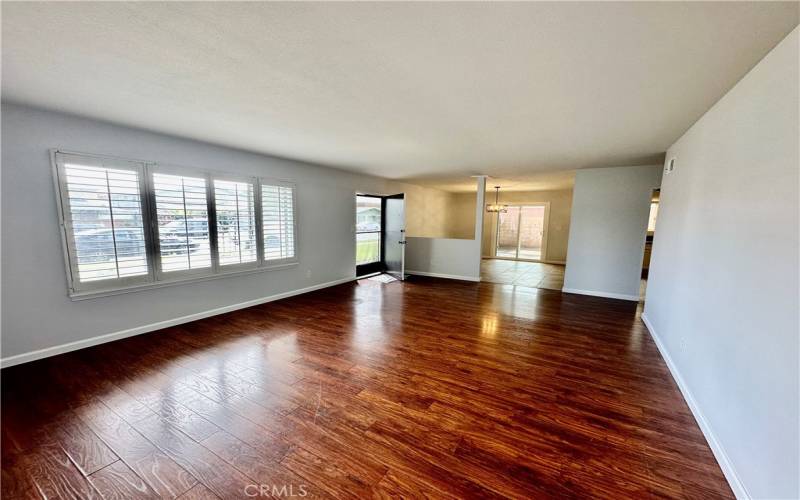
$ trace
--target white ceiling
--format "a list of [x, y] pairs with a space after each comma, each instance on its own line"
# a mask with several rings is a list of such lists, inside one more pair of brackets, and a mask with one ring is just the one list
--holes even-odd
[[406, 178], [443, 186], [476, 173], [520, 179], [542, 172], [586, 167], [651, 163], [799, 22], [797, 2], [463, 3], [115, 3], [2, 3], [2, 89], [4, 98], [220, 144], [316, 162], [391, 178]]
[[[538, 191], [570, 189], [574, 186], [575, 176], [575, 170], [547, 170], [549, 171], [536, 172], [520, 175], [493, 176], [487, 179], [487, 191], [494, 192], [494, 186], [500, 186], [502, 191]], [[474, 193], [478, 187], [475, 178], [462, 176], [436, 176], [415, 179], [414, 183], [420, 185], [457, 193]]]

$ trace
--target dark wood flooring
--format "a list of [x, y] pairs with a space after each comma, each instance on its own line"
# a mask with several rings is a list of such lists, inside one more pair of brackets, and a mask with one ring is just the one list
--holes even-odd
[[402, 284], [360, 281], [8, 369], [2, 371], [2, 498], [251, 498], [258, 495], [318, 497], [550, 498], [729, 498], [733, 495], [648, 333], [638, 318], [637, 304], [528, 288], [416, 278]]

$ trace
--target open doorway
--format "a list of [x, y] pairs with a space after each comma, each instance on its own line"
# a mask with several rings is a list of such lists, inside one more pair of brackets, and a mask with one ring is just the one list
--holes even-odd
[[505, 205], [505, 211], [496, 212], [491, 239], [491, 253], [481, 261], [481, 280], [487, 282], [537, 288], [545, 288], [559, 290], [563, 287], [564, 265], [546, 263], [549, 210], [549, 202], [531, 202]]
[[658, 215], [660, 196], [660, 189], [654, 189], [652, 192], [647, 231], [645, 241], [641, 274], [640, 293], [640, 298], [644, 298], [646, 290], [653, 239], [656, 228], [656, 222]]
[[383, 198], [379, 196], [367, 195], [356, 195], [356, 275], [361, 276], [383, 271], [383, 240], [382, 236], [384, 223], [383, 218]]
[[385, 196], [361, 194], [356, 194], [356, 200], [355, 249], [356, 277], [379, 273], [387, 273], [400, 280], [404, 279], [405, 237], [404, 194]]

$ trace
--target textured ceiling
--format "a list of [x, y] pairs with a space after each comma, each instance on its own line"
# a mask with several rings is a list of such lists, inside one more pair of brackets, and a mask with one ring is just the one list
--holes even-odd
[[240, 148], [326, 164], [391, 178], [438, 179], [442, 185], [478, 172], [513, 179], [543, 171], [658, 162], [664, 150], [798, 23], [798, 4], [754, 2], [506, 3], [148, 3], [22, 3], [2, 2], [2, 92], [7, 99]]

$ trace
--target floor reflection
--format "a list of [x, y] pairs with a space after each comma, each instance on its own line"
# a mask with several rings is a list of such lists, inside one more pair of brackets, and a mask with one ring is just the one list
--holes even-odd
[[238, 499], [247, 483], [275, 481], [306, 485], [316, 497], [549, 497], [730, 497], [722, 474], [639, 318], [641, 304], [520, 286], [413, 277], [405, 282], [386, 283], [358, 281], [3, 370], [2, 403], [3, 497], [18, 498], [41, 490], [55, 497], [99, 498], [98, 485], [110, 477], [131, 480], [145, 497], [179, 497], [198, 487], [201, 495]]

